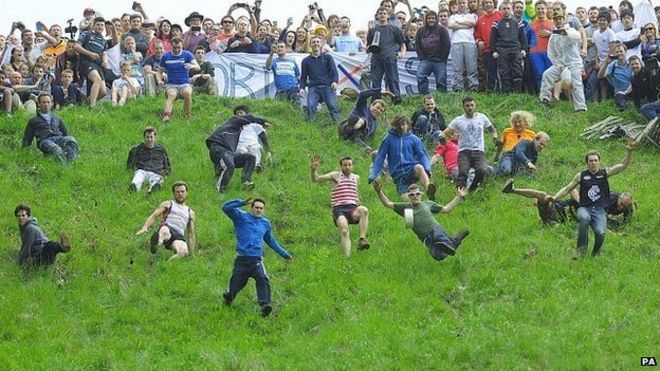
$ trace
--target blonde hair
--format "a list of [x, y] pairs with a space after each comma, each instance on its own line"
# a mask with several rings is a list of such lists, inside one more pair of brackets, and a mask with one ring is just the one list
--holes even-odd
[[523, 124], [524, 124], [525, 128], [529, 129], [529, 128], [533, 127], [534, 124], [536, 120], [536, 117], [531, 113], [527, 111], [515, 111], [511, 113], [511, 118], [509, 122], [514, 123], [512, 122], [518, 119], [522, 120]]

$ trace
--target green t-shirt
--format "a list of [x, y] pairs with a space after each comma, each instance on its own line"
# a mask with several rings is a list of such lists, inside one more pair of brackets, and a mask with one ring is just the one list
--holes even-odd
[[439, 224], [432, 215], [440, 213], [443, 208], [443, 206], [432, 201], [423, 201], [414, 206], [409, 202], [394, 203], [393, 210], [399, 215], [404, 216], [404, 210], [408, 208], [412, 209], [414, 217], [413, 222], [413, 231], [421, 241], [433, 230], [433, 228]]

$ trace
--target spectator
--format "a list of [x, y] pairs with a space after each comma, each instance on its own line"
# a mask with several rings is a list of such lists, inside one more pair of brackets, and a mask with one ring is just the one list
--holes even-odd
[[82, 105], [85, 101], [86, 97], [78, 85], [72, 81], [74, 74], [72, 70], [66, 68], [61, 74], [60, 84], [52, 86], [53, 101], [56, 110], [64, 106], [73, 105]]
[[495, 10], [496, 0], [483, 0], [482, 4], [484, 12], [477, 20], [474, 30], [474, 34], [478, 49], [478, 70], [481, 89], [490, 92], [495, 91], [498, 82], [497, 69], [497, 63], [492, 55], [493, 50], [490, 46], [491, 32], [495, 23], [500, 21], [502, 17], [501, 13]]
[[184, 23], [190, 29], [183, 34], [183, 48], [189, 52], [193, 53], [198, 44], [203, 41], [206, 37], [201, 28], [201, 23], [204, 18], [202, 15], [195, 11], [185, 18]]
[[417, 23], [409, 23], [403, 31], [404, 35], [404, 41], [406, 48], [406, 52], [414, 52], [416, 47], [415, 44], [416, 40], [416, 36], [418, 29]]
[[195, 93], [204, 93], [213, 96], [218, 96], [218, 87], [215, 78], [215, 68], [211, 62], [205, 61], [206, 52], [203, 46], [199, 45], [195, 50], [195, 60], [201, 69], [195, 70], [189, 70], [189, 75], [192, 86]]
[[644, 27], [644, 32], [641, 36], [643, 40], [641, 47], [642, 60], [645, 60], [649, 58], [653, 58], [652, 55], [656, 54], [656, 60], [658, 54], [660, 51], [660, 39], [656, 30], [656, 26], [652, 23], [647, 23]]
[[33, 92], [38, 86], [40, 80], [35, 83], [28, 85], [24, 84], [21, 74], [18, 72], [12, 72], [10, 76], [10, 80], [11, 84], [5, 86], [12, 88], [13, 92], [17, 94], [19, 98], [19, 106], [25, 109], [29, 113], [35, 113], [37, 106], [36, 98]]
[[436, 83], [436, 90], [439, 92], [447, 92], [447, 72], [446, 74], [447, 61], [450, 50], [451, 42], [446, 28], [438, 24], [437, 15], [434, 11], [429, 11], [424, 16], [425, 26], [418, 30], [416, 37], [416, 45], [415, 50], [420, 61], [420, 64], [417, 71], [417, 81], [420, 94], [429, 94], [429, 87], [428, 76], [433, 73]]
[[144, 71], [142, 65], [143, 58], [143, 54], [136, 50], [136, 44], [134, 39], [130, 36], [125, 38], [123, 47], [124, 53], [120, 57], [120, 62], [125, 62], [129, 65], [130, 69], [130, 76], [138, 81], [140, 87], [145, 86]]
[[223, 124], [216, 129], [206, 140], [206, 145], [209, 151], [210, 158], [214, 165], [215, 171], [217, 177], [216, 184], [216, 190], [221, 193], [225, 192], [232, 177], [235, 167], [243, 167], [243, 184], [246, 189], [252, 189], [255, 184], [251, 181], [252, 173], [256, 164], [256, 158], [253, 156], [243, 156], [237, 159], [235, 154], [240, 138], [240, 134], [244, 126], [254, 123], [264, 126], [270, 125], [263, 119], [249, 114], [247, 106], [239, 106], [234, 109], [234, 115]]
[[140, 52], [143, 56], [147, 54], [149, 47], [149, 37], [141, 32], [142, 20], [142, 16], [138, 14], [132, 14], [130, 17], [130, 27], [129, 31], [121, 35], [122, 52], [127, 54], [127, 50], [125, 46], [125, 41], [127, 37], [132, 37], [136, 44], [136, 51]]
[[624, 29], [616, 33], [616, 39], [624, 44], [627, 50], [626, 55], [626, 59], [634, 55], [641, 57], [641, 47], [640, 28], [634, 26], [634, 13], [631, 11], [626, 11], [621, 14], [621, 21]]
[[89, 103], [91, 107], [95, 106], [98, 98], [103, 97], [105, 93], [104, 72], [102, 64], [107, 48], [103, 32], [105, 28], [105, 20], [99, 16], [93, 19], [93, 27], [92, 31], [86, 31], [82, 32], [75, 47], [75, 51], [80, 55], [80, 74], [87, 79], [87, 84], [92, 84], [89, 95]]
[[519, 141], [511, 151], [505, 153], [499, 164], [498, 175], [507, 177], [515, 175], [522, 167], [529, 171], [535, 171], [539, 152], [543, 150], [547, 145], [550, 139], [547, 133], [540, 131], [536, 135], [533, 141], [526, 139]]
[[[300, 77], [300, 70], [294, 58], [287, 56], [287, 49], [285, 41], [278, 41], [274, 49], [272, 47], [265, 66], [267, 70], [272, 70], [276, 87], [276, 98], [282, 98], [299, 105], [300, 101], [298, 80]], [[277, 58], [273, 58], [274, 50], [277, 54]]]
[[55, 81], [61, 81], [61, 75], [64, 70], [69, 70], [73, 72], [73, 81], [71, 82], [78, 84], [80, 80], [78, 72], [79, 70], [79, 57], [75, 50], [76, 42], [75, 40], [67, 40], [65, 52], [61, 53], [56, 59], [55, 64]]
[[21, 107], [21, 102], [19, 96], [15, 92], [11, 85], [6, 82], [6, 76], [4, 71], [0, 69], [0, 101], [1, 105], [0, 107], [4, 108], [5, 112], [8, 117], [12, 117], [12, 112], [13, 112]]
[[341, 35], [333, 38], [334, 47], [337, 52], [343, 53], [354, 54], [365, 51], [365, 45], [359, 37], [350, 35], [350, 31], [351, 23], [349, 18], [344, 16], [340, 18], [341, 31]]
[[43, 92], [38, 97], [39, 111], [35, 117], [30, 120], [26, 126], [22, 142], [22, 147], [29, 147], [36, 136], [37, 148], [46, 155], [53, 155], [59, 164], [66, 164], [75, 160], [79, 154], [77, 142], [75, 138], [69, 135], [67, 128], [62, 120], [51, 112], [52, 102], [52, 98], [50, 94]]
[[301, 97], [305, 95], [305, 88], [308, 88], [307, 96], [306, 117], [307, 121], [313, 121], [316, 115], [318, 103], [323, 100], [328, 108], [333, 121], [336, 123], [340, 122], [339, 109], [336, 99], [336, 93], [338, 76], [334, 60], [330, 54], [321, 52], [322, 40], [316, 36], [311, 39], [312, 53], [303, 59], [301, 67], [300, 92]]
[[632, 75], [632, 69], [626, 58], [626, 48], [625, 44], [618, 44], [614, 49], [617, 59], [613, 61], [608, 57], [599, 70], [599, 78], [607, 78], [614, 91], [614, 96], [617, 109], [621, 112], [627, 108], [627, 94], [631, 85]]
[[199, 70], [199, 66], [194, 57], [189, 51], [183, 49], [183, 41], [179, 38], [172, 38], [172, 51], [165, 53], [161, 59], [160, 64], [162, 67], [160, 81], [164, 80], [162, 75], [165, 72], [167, 76], [166, 95], [166, 100], [162, 116], [162, 122], [169, 122], [171, 118], [173, 105], [177, 98], [183, 98], [184, 102], [184, 117], [187, 121], [191, 118], [192, 98], [192, 89], [188, 79], [188, 74], [190, 70]]
[[490, 45], [493, 51], [492, 57], [497, 60], [497, 66], [501, 81], [501, 90], [503, 93], [522, 92], [523, 72], [522, 58], [526, 57], [526, 50], [528, 50], [528, 44], [527, 39], [522, 21], [517, 21], [513, 16], [511, 4], [505, 1], [501, 6], [502, 14], [502, 19], [494, 24], [491, 34]]
[[145, 84], [145, 93], [151, 97], [155, 96], [156, 92], [160, 92], [164, 86], [164, 82], [161, 73], [163, 69], [160, 64], [161, 59], [164, 54], [164, 44], [161, 40], [157, 40], [154, 44], [154, 54], [151, 55], [144, 59], [143, 64], [142, 62]]
[[607, 98], [609, 89], [609, 84], [599, 78], [598, 72], [605, 62], [609, 55], [610, 51], [616, 43], [616, 37], [614, 32], [608, 27], [610, 18], [609, 14], [604, 12], [599, 14], [597, 19], [598, 27], [592, 34], [592, 43], [595, 47], [597, 56], [594, 68], [595, 73], [588, 74], [586, 79], [585, 88], [585, 99], [592, 100], [597, 92], [601, 101]]
[[213, 25], [206, 34], [206, 38], [197, 45], [202, 47], [206, 53], [213, 51], [217, 53], [221, 53], [226, 49], [226, 45], [219, 41], [218, 37], [220, 34], [220, 26], [217, 25]]
[[222, 51], [226, 50], [228, 44], [228, 40], [235, 35], [234, 28], [235, 19], [230, 15], [225, 15], [221, 21], [221, 26], [222, 28], [220, 34], [218, 35], [218, 39], [224, 46]]
[[450, 16], [448, 22], [448, 27], [453, 30], [451, 42], [451, 56], [454, 69], [453, 86], [452, 88], [454, 92], [461, 92], [465, 90], [463, 74], [467, 74], [467, 91], [478, 91], [478, 83], [476, 46], [474, 35], [474, 28], [477, 22], [478, 18], [476, 14], [469, 13], [467, 6], [467, 0], [457, 0], [458, 12]]
[[636, 108], [640, 109], [644, 103], [652, 102], [655, 101], [657, 95], [658, 79], [657, 75], [653, 77], [653, 73], [647, 68], [642, 66], [642, 62], [638, 57], [634, 56], [629, 59], [629, 63], [633, 74], [631, 81], [629, 96], [632, 96]]
[[352, 173], [353, 162], [351, 157], [344, 157], [339, 160], [341, 171], [335, 171], [321, 175], [316, 172], [320, 163], [319, 157], [313, 157], [310, 162], [311, 174], [312, 181], [317, 183], [332, 182], [331, 203], [333, 219], [340, 233], [342, 248], [345, 256], [349, 258], [351, 251], [351, 242], [349, 232], [349, 224], [359, 224], [359, 241], [358, 250], [364, 250], [368, 249], [370, 245], [366, 238], [368, 223], [369, 212], [367, 208], [360, 203], [358, 192], [359, 179], [359, 175]]
[[408, 187], [419, 180], [426, 190], [430, 200], [435, 200], [436, 185], [430, 181], [431, 169], [430, 162], [423, 144], [420, 139], [411, 132], [411, 123], [409, 119], [398, 114], [391, 122], [391, 128], [379, 147], [369, 178], [369, 184], [375, 181], [379, 176], [386, 160], [388, 164], [388, 170], [396, 185], [398, 193], [403, 200], [408, 200]]
[[[611, 29], [616, 33], [618, 33], [624, 30], [625, 26], [623, 23], [623, 13], [633, 13], [634, 9], [632, 4], [629, 0], [624, 0], [619, 3], [618, 12], [620, 16], [620, 20], [612, 17]], [[637, 25], [633, 25], [634, 28], [637, 28]]]
[[583, 64], [580, 54], [580, 34], [565, 23], [565, 17], [563, 13], [559, 12], [554, 14], [555, 30], [549, 40], [548, 51], [548, 55], [553, 65], [543, 73], [543, 77], [540, 92], [540, 99], [543, 105], [549, 105], [552, 87], [560, 76], [564, 68], [568, 68], [571, 75], [572, 90], [571, 97], [573, 102], [573, 106], [576, 112], [583, 112], [587, 109], [585, 100], [582, 80]]
[[248, 29], [249, 25], [247, 19], [243, 18], [239, 18], [237, 22], [237, 33], [233, 37], [228, 40], [228, 46], [226, 52], [230, 53], [234, 52], [249, 53], [255, 53], [256, 51], [253, 37], [249, 34]]
[[145, 180], [148, 184], [148, 194], [158, 190], [163, 186], [165, 178], [171, 173], [171, 166], [167, 151], [163, 146], [157, 143], [157, 133], [155, 127], [146, 127], [143, 132], [143, 143], [133, 147], [129, 152], [127, 163], [127, 168], [134, 171], [133, 177], [128, 189], [134, 192], [140, 191]]
[[[367, 37], [367, 44], [370, 45], [376, 41], [378, 45], [378, 50], [368, 50], [371, 54], [371, 88], [381, 90], [383, 76], [385, 76], [386, 85], [388, 90], [394, 94], [393, 103], [398, 104], [402, 102], [400, 91], [397, 60], [403, 58], [406, 52], [405, 41], [400, 28], [388, 23], [388, 10], [382, 7], [377, 10], [378, 23], [375, 27], [369, 30]], [[377, 34], [379, 39], [374, 40]], [[384, 0], [383, 3], [388, 3]]]
[[68, 234], [62, 231], [60, 233], [60, 242], [50, 241], [38, 224], [36, 218], [31, 216], [31, 208], [24, 204], [20, 204], [14, 209], [14, 214], [17, 219], [18, 223], [21, 240], [21, 249], [19, 253], [18, 260], [18, 265], [31, 265], [38, 266], [54, 264], [57, 254], [70, 252], [71, 247], [70, 240]]
[[215, 23], [212, 18], [205, 18], [202, 22], [202, 31], [204, 34], [208, 34], [210, 33], [212, 28]]
[[428, 94], [423, 97], [423, 101], [422, 108], [413, 114], [411, 121], [413, 123], [412, 132], [420, 138], [428, 146], [435, 146], [442, 135], [442, 131], [446, 130], [446, 125], [444, 117], [441, 111], [438, 109], [435, 101], [433, 95]]
[[294, 49], [296, 53], [311, 53], [312, 49], [310, 43], [310, 39], [308, 30], [302, 26], [297, 28], [296, 33], [296, 41]]
[[485, 146], [483, 133], [484, 129], [488, 131], [497, 145], [499, 142], [497, 138], [497, 130], [486, 116], [480, 113], [476, 112], [476, 103], [473, 97], [467, 96], [462, 101], [464, 114], [453, 119], [443, 133], [445, 138], [451, 138], [454, 131], [459, 131], [459, 153], [458, 157], [459, 173], [457, 184], [459, 188], [466, 187], [469, 173], [471, 168], [475, 168], [475, 177], [469, 188], [470, 192], [474, 191], [480, 184], [483, 180], [487, 172], [487, 164], [485, 158]]
[[[238, 255], [234, 263], [234, 267], [227, 291], [222, 294], [225, 305], [230, 305], [245, 285], [248, 279], [252, 277], [256, 283], [258, 301], [261, 308], [261, 315], [266, 318], [272, 311], [269, 280], [263, 260], [263, 242], [265, 241], [272, 249], [289, 262], [293, 261], [292, 256], [278, 243], [273, 234], [270, 221], [264, 217], [265, 203], [264, 199], [253, 199], [249, 198], [245, 200], [232, 200], [223, 204], [222, 210], [233, 222], [237, 242], [236, 249]], [[240, 211], [241, 206], [251, 204], [251, 212]]]
[[147, 52], [147, 56], [153, 56], [156, 52], [156, 43], [160, 42], [163, 51], [167, 52], [171, 50], [171, 38], [170, 34], [172, 25], [170, 21], [165, 19], [160, 22], [156, 36], [149, 41], [149, 47]]
[[513, 3], [513, 15], [515, 20], [523, 25], [524, 34], [527, 40], [527, 47], [522, 50], [526, 53], [522, 58], [523, 67], [522, 74], [523, 83], [522, 88], [523, 93], [525, 91], [533, 95], [538, 93], [538, 84], [536, 86], [528, 57], [530, 47], [536, 45], [536, 35], [530, 26], [529, 22], [525, 19], [526, 7], [524, 0], [515, 0]]
[[113, 81], [111, 93], [112, 106], [123, 106], [126, 102], [127, 99], [135, 99], [141, 92], [140, 84], [136, 78], [131, 76], [131, 64], [127, 62], [122, 62], [120, 66], [121, 70], [121, 76]]
[[[156, 254], [158, 246], [162, 245], [167, 249], [172, 250], [175, 254], [170, 257], [169, 260], [179, 259], [187, 256], [196, 249], [196, 238], [195, 223], [196, 219], [194, 211], [186, 205], [186, 201], [188, 194], [188, 185], [182, 181], [177, 181], [172, 186], [172, 192], [174, 196], [174, 200], [162, 202], [159, 206], [145, 221], [141, 229], [136, 232], [136, 235], [141, 235], [147, 232], [159, 216], [162, 218], [158, 228], [150, 238], [150, 250], [152, 254]], [[188, 241], [186, 241], [186, 231], [188, 234]]]

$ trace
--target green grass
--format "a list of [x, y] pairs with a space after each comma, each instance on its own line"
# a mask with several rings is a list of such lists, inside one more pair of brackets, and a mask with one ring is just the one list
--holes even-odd
[[[659, 273], [658, 153], [647, 147], [635, 152], [631, 168], [610, 180], [611, 189], [632, 191], [640, 207], [631, 225], [609, 233], [600, 258], [571, 261], [577, 226], [540, 227], [532, 200], [500, 194], [502, 179], [490, 179], [483, 190], [438, 219], [451, 233], [468, 226], [472, 232], [455, 257], [437, 263], [397, 215], [381, 206], [365, 179], [369, 162], [359, 147], [338, 140], [326, 110], [320, 111], [318, 123], [303, 123], [301, 113], [281, 102], [239, 100], [276, 125], [269, 133], [277, 165], [254, 177], [258, 187], [250, 195], [263, 197], [278, 240], [296, 257], [290, 266], [268, 249], [265, 260], [270, 275], [275, 312], [265, 320], [259, 316], [252, 281], [228, 309], [219, 299], [227, 283], [235, 254], [233, 228], [219, 206], [228, 199], [249, 196], [240, 191], [238, 171], [227, 194], [215, 193], [213, 171], [203, 139], [230, 115], [236, 100], [196, 97], [192, 122], [183, 123], [179, 102], [171, 125], [157, 123], [163, 98], [129, 102], [125, 108], [69, 108], [59, 112], [81, 145], [81, 159], [70, 166], [59, 166], [33, 148], [20, 150], [20, 140], [28, 116], [19, 113], [12, 119], [0, 118], [0, 185], [4, 191], [0, 231], [3, 243], [0, 253], [0, 369], [538, 369], [627, 369], [638, 367], [640, 356], [660, 356], [657, 330]], [[124, 169], [129, 148], [140, 141], [143, 127], [157, 125], [159, 141], [168, 148], [174, 169], [166, 184], [182, 178], [190, 184], [189, 203], [197, 214], [198, 252], [193, 258], [167, 263], [168, 253], [162, 250], [154, 257], [147, 250], [147, 238], [133, 236], [148, 215], [161, 201], [172, 197], [168, 189], [150, 198], [126, 191], [132, 174]], [[584, 167], [583, 156], [588, 149], [600, 149], [604, 165], [618, 164], [625, 154], [621, 141], [584, 141], [579, 135], [583, 128], [614, 113], [613, 102], [590, 106], [587, 114], [575, 115], [566, 102], [544, 111], [533, 97], [518, 95], [507, 97], [477, 95], [478, 110], [488, 115], [501, 132], [512, 110], [529, 109], [539, 117], [535, 129], [547, 131], [553, 139], [541, 156], [538, 178], [519, 177], [516, 185], [555, 192]], [[362, 175], [361, 198], [370, 210], [370, 251], [356, 252], [357, 229], [351, 229], [354, 246], [352, 258], [344, 259], [329, 208], [329, 187], [310, 183], [308, 161], [310, 154], [322, 156], [321, 173], [337, 169], [337, 159], [346, 153], [356, 158], [355, 171]], [[12, 210], [20, 201], [30, 204], [43, 229], [52, 239], [61, 227], [72, 234], [73, 252], [59, 256], [55, 268], [24, 271], [15, 265], [20, 240]], [[441, 95], [437, 102], [448, 119], [460, 114], [460, 95]], [[448, 202], [455, 192], [438, 168], [435, 173], [440, 203]], [[399, 112], [411, 115], [420, 98], [407, 98], [405, 104], [387, 111], [387, 118]], [[385, 192], [395, 200], [394, 185], [386, 183]], [[642, 117], [628, 111], [625, 117], [640, 121]], [[342, 103], [346, 115], [352, 104]]]

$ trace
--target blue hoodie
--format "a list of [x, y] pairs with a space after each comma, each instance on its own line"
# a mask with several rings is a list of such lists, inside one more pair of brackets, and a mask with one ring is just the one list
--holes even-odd
[[380, 146], [372, 169], [368, 179], [369, 183], [373, 182], [381, 172], [385, 159], [388, 161], [388, 169], [391, 176], [396, 179], [412, 172], [415, 165], [420, 164], [423, 166], [427, 173], [431, 174], [431, 167], [430, 162], [422, 141], [410, 131], [409, 131], [401, 137], [394, 129], [390, 129]]
[[233, 221], [237, 241], [236, 246], [236, 250], [240, 256], [257, 257], [263, 257], [263, 244], [264, 241], [275, 251], [286, 260], [292, 257], [277, 241], [272, 233], [271, 223], [264, 217], [256, 217], [251, 214], [240, 209], [240, 207], [247, 205], [244, 200], [236, 199], [224, 203], [222, 207], [223, 212]]

